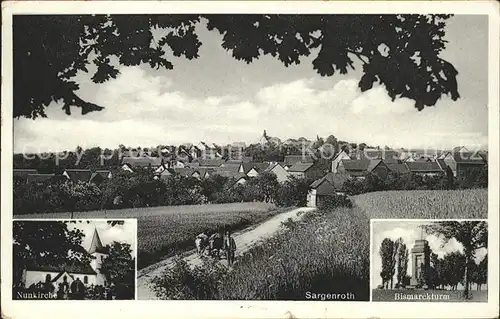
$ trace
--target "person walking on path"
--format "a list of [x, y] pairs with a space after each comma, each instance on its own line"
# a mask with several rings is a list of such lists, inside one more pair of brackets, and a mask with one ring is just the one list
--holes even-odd
[[227, 256], [228, 265], [231, 266], [234, 262], [236, 247], [236, 245], [234, 239], [231, 235], [229, 231], [226, 231], [224, 238], [224, 249], [226, 250]]

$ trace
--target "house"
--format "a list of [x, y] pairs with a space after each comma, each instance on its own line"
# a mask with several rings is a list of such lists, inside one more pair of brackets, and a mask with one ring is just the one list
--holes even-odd
[[185, 177], [193, 177], [193, 174], [197, 171], [193, 168], [182, 168], [178, 167], [180, 168], [174, 168], [172, 169], [175, 175], [176, 174]]
[[272, 137], [268, 135], [267, 134], [266, 130], [265, 129], [262, 136], [259, 140], [259, 144], [263, 146], [268, 145], [278, 146], [281, 144], [281, 140], [277, 137]]
[[313, 163], [303, 163], [299, 162], [289, 168], [288, 173], [292, 176], [299, 178], [316, 179], [324, 174], [324, 173], [318, 166]]
[[145, 156], [141, 157], [122, 157], [121, 162], [122, 168], [124, 164], [128, 164], [130, 168], [132, 170], [136, 167], [148, 167], [157, 168], [163, 164], [164, 160], [160, 157], [156, 157]]
[[23, 270], [22, 281], [26, 287], [28, 287], [39, 282], [51, 282], [57, 290], [58, 283], [67, 282], [69, 285], [78, 278], [87, 286], [92, 285], [102, 285], [106, 286], [106, 277], [99, 271], [104, 260], [108, 257], [109, 253], [108, 249], [103, 245], [96, 228], [94, 233], [88, 253], [94, 257], [89, 263], [78, 263], [54, 265], [46, 265], [30, 264]]
[[481, 169], [485, 168], [487, 164], [485, 160], [482, 156], [477, 153], [473, 152], [462, 152], [454, 153], [448, 152], [442, 159], [446, 165], [450, 167], [455, 177], [460, 176], [464, 176], [470, 171]]
[[362, 150], [359, 149], [353, 152], [353, 157], [358, 160], [382, 160], [386, 163], [398, 163], [400, 160], [400, 156], [398, 152], [394, 150], [388, 149], [380, 149], [366, 148]]
[[200, 153], [197, 158], [207, 159], [211, 159], [222, 158], [222, 156], [218, 150], [219, 148], [214, 144], [213, 143], [209, 144], [202, 141], [196, 145], [196, 147], [200, 152]]
[[98, 185], [105, 181], [106, 179], [110, 179], [112, 178], [112, 174], [111, 171], [107, 170], [95, 170], [97, 171], [93, 172], [89, 180], [89, 182], [91, 182]]
[[263, 162], [265, 163], [253, 163], [253, 166], [255, 170], [256, 170], [258, 174], [260, 174], [265, 171], [265, 170], [271, 166], [271, 163], [267, 162]]
[[62, 175], [66, 176], [68, 179], [74, 182], [80, 181], [83, 182], [89, 182], [92, 175], [92, 173], [90, 170], [86, 169], [65, 169]]
[[444, 174], [443, 170], [437, 162], [422, 162], [416, 161], [414, 162], [409, 162], [405, 163], [408, 169], [411, 173], [423, 176], [439, 176]]
[[186, 166], [185, 162], [180, 160], [173, 160], [169, 162], [168, 167], [171, 168], [185, 168]]
[[349, 179], [349, 175], [344, 173], [338, 173], [328, 172], [326, 175], [315, 181], [310, 185], [307, 197], [307, 207], [316, 207], [321, 206], [322, 202], [329, 196], [337, 194], [340, 194], [344, 183]]
[[196, 160], [199, 164], [199, 167], [220, 167], [224, 162], [221, 158], [211, 159], [200, 159], [200, 158]]
[[244, 185], [247, 181], [248, 177], [243, 174], [238, 175], [240, 176], [234, 176], [230, 178], [233, 178], [234, 182], [230, 187], [231, 188], [232, 188], [238, 185]]
[[128, 163], [123, 164], [121, 165], [121, 169], [132, 173], [134, 172], [131, 165]]
[[311, 155], [307, 155], [304, 154], [300, 155], [286, 155], [284, 158], [284, 163], [285, 165], [290, 167], [298, 163], [313, 163], [314, 161], [313, 157]]
[[163, 162], [159, 167], [155, 169], [155, 174], [161, 174], [161, 173], [169, 168], [170, 168], [170, 163], [168, 162]]
[[288, 180], [289, 175], [290, 175], [288, 171], [279, 163], [274, 163], [270, 165], [263, 171], [265, 172], [269, 172], [275, 174], [279, 183], [283, 183]]
[[154, 179], [160, 179], [164, 180], [168, 178], [173, 175], [172, 171], [169, 169], [165, 169], [160, 173], [156, 173], [154, 177]]
[[352, 158], [343, 150], [341, 150], [335, 157], [332, 161], [331, 170], [331, 172], [336, 173], [337, 173], [339, 163], [343, 160], [349, 160]]
[[385, 164], [389, 170], [390, 172], [398, 174], [405, 174], [410, 172], [407, 166], [403, 163], [387, 163], [389, 164]]
[[36, 173], [38, 174], [28, 174], [27, 177], [27, 183], [33, 183], [42, 184], [48, 181], [58, 181], [67, 180], [67, 177], [63, 175], [53, 174], [40, 174]]
[[21, 180], [26, 183], [28, 175], [38, 174], [36, 169], [13, 169], [13, 179], [16, 180]]
[[361, 160], [341, 160], [337, 168], [337, 172], [345, 173], [353, 177], [361, 179], [365, 178], [368, 174], [373, 173], [382, 178], [386, 177], [390, 171], [385, 162], [380, 159], [370, 160], [365, 159]]

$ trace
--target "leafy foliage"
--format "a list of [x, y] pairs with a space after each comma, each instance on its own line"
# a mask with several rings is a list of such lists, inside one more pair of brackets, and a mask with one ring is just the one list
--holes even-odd
[[65, 113], [70, 115], [72, 107], [80, 107], [82, 114], [102, 110], [104, 107], [82, 100], [76, 93], [80, 86], [74, 79], [79, 72], [91, 73], [92, 82], [101, 83], [118, 76], [120, 66], [148, 65], [156, 69], [172, 69], [175, 65], [169, 60], [172, 56], [193, 59], [199, 57], [199, 49], [202, 44], [196, 32], [196, 26], [203, 20], [209, 30], [216, 30], [223, 36], [222, 47], [230, 52], [234, 58], [250, 63], [263, 55], [271, 55], [287, 66], [300, 63], [300, 58], [314, 54], [313, 69], [323, 76], [331, 76], [336, 73], [345, 74], [354, 68], [354, 59], [361, 61], [363, 74], [358, 84], [362, 91], [370, 90], [377, 82], [384, 85], [393, 100], [398, 97], [413, 99], [418, 110], [434, 105], [444, 95], [450, 95], [453, 100], [459, 99], [456, 77], [458, 73], [452, 64], [439, 57], [446, 44], [444, 39], [446, 22], [451, 15], [244, 15], [69, 15], [59, 16], [27, 15], [14, 17], [14, 117], [46, 117], [45, 109], [52, 102], [62, 101]]
[[454, 238], [463, 245], [465, 258], [465, 264], [464, 287], [465, 285], [464, 295], [467, 299], [469, 296], [469, 284], [470, 280], [469, 267], [475, 255], [476, 251], [481, 248], [487, 248], [488, 240], [488, 236], [487, 223], [484, 221], [441, 221], [422, 226], [428, 234], [433, 234], [444, 237], [445, 243]]
[[21, 271], [28, 265], [48, 265], [57, 266], [69, 263], [87, 264], [92, 257], [88, 253], [81, 245], [83, 241], [84, 235], [80, 229], [76, 228], [72, 230], [68, 230], [68, 223], [61, 221], [13, 221], [13, 280], [15, 284], [21, 279]]
[[130, 244], [114, 241], [109, 247], [109, 254], [107, 258], [105, 258], [101, 266], [100, 271], [106, 278], [106, 279], [114, 288], [114, 293], [117, 299], [123, 300], [126, 299], [135, 299], [135, 258], [132, 257]]

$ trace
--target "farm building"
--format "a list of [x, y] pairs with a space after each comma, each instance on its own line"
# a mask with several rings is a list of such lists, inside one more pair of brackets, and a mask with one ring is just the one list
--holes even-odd
[[442, 159], [447, 166], [452, 170], [455, 177], [465, 175], [469, 171], [486, 167], [486, 162], [484, 158], [480, 155], [476, 153], [470, 152], [463, 152], [459, 153], [447, 153]]
[[322, 202], [329, 196], [341, 193], [342, 188], [344, 183], [349, 179], [349, 175], [344, 173], [334, 173], [330, 172], [321, 178], [315, 181], [310, 185], [307, 197], [307, 207], [317, 207], [321, 206]]
[[284, 165], [291, 167], [292, 166], [298, 163], [313, 163], [314, 161], [313, 157], [309, 155], [286, 155], [284, 158]]
[[406, 165], [408, 169], [411, 173], [423, 176], [438, 176], [444, 174], [443, 170], [437, 162], [424, 162], [416, 161], [414, 162], [407, 162]]
[[219, 158], [213, 159], [200, 159], [200, 158], [195, 161], [198, 163], [199, 163], [199, 167], [219, 167], [224, 163], [223, 159]]
[[299, 178], [316, 179], [324, 174], [324, 172], [317, 166], [313, 163], [303, 163], [299, 162], [294, 165], [288, 169], [288, 173], [292, 176]]
[[339, 164], [343, 160], [350, 160], [351, 158], [343, 149], [342, 151], [338, 153], [336, 157], [332, 160], [332, 165], [331, 172], [336, 173], [337, 173]]
[[283, 183], [288, 180], [289, 174], [289, 172], [279, 163], [273, 163], [264, 170], [264, 172], [269, 172], [275, 174], [279, 183]]
[[364, 179], [369, 173], [373, 173], [377, 175], [382, 178], [385, 178], [390, 171], [385, 162], [379, 159], [377, 160], [371, 160], [366, 159], [362, 160], [341, 160], [337, 169], [337, 171], [341, 173], [346, 173], [352, 177]]

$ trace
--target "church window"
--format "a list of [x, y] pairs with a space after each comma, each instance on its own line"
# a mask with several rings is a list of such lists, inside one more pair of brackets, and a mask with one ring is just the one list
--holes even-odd
[[84, 276], [84, 281], [83, 279], [84, 284], [88, 284], [88, 276]]
[[100, 256], [101, 262], [104, 260], [104, 256], [102, 255]]
[[67, 282], [67, 277], [68, 276], [64, 275], [63, 280], [65, 282]]
[[46, 282], [50, 282], [51, 280], [51, 276], [52, 275], [48, 274], [46, 276]]

